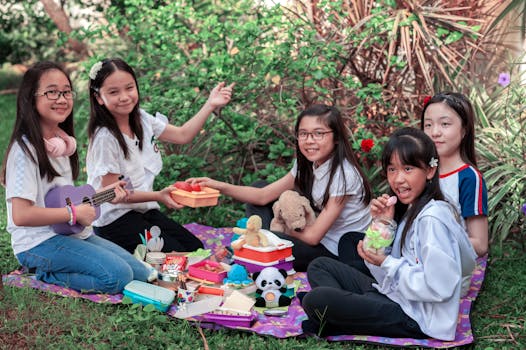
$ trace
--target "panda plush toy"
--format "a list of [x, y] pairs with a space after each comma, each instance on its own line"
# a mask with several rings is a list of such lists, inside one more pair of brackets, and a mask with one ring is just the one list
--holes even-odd
[[291, 304], [291, 299], [282, 294], [287, 291], [286, 281], [287, 274], [284, 269], [278, 269], [274, 267], [267, 267], [259, 272], [255, 272], [252, 276], [257, 287], [256, 293], [260, 295], [256, 300], [255, 306], [260, 307], [275, 308], [273, 307], [287, 306]]

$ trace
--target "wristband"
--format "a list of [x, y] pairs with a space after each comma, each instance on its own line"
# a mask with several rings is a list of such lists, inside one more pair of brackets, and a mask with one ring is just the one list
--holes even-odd
[[72, 226], [76, 224], [76, 209], [74, 205], [73, 204], [69, 204], [67, 207], [70, 214], [70, 219], [68, 222], [69, 225]]
[[71, 226], [73, 221], [73, 216], [71, 207], [68, 205], [66, 205], [66, 208], [68, 212], [69, 216], [68, 224]]

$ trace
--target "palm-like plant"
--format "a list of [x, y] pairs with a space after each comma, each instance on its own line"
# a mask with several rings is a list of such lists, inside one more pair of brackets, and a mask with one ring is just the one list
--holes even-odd
[[491, 37], [488, 31], [495, 28], [493, 24], [497, 16], [505, 10], [510, 1], [483, 0], [475, 2], [468, 0], [451, 0], [447, 1], [425, 0], [350, 0], [337, 2], [329, 1], [302, 1], [294, 1], [295, 7], [293, 13], [313, 25], [317, 32], [319, 40], [342, 45], [345, 49], [340, 58], [339, 69], [342, 77], [351, 76], [360, 81], [362, 85], [377, 84], [383, 88], [383, 102], [388, 102], [393, 110], [401, 115], [410, 117], [419, 112], [419, 106], [414, 101], [421, 96], [434, 93], [438, 86], [448, 85], [450, 87], [458, 86], [465, 74], [476, 72], [481, 59], [487, 60], [486, 53], [493, 53], [499, 44], [498, 40], [486, 40]]
[[[468, 16], [468, 9], [471, 15], [480, 11], [480, 6], [467, 1], [447, 2], [425, 1], [400, 1], [392, 3], [392, 7], [371, 13], [354, 24], [353, 30], [364, 30], [370, 34], [359, 42], [357, 54], [364, 49], [368, 49], [367, 44], [371, 35], [385, 36], [387, 40], [377, 49], [383, 55], [374, 60], [380, 68], [382, 86], [396, 78], [401, 79], [400, 83], [409, 83], [417, 89], [433, 91], [433, 81], [437, 78], [454, 85], [450, 72], [462, 73], [470, 57], [477, 47], [481, 37], [479, 30], [486, 21]], [[383, 18], [387, 25], [381, 28], [369, 24], [378, 17]], [[396, 61], [406, 61], [407, 65], [401, 69], [394, 70]], [[425, 82], [425, 87], [419, 82]], [[387, 55], [383, 54], [387, 50]]]
[[501, 242], [511, 235], [518, 236], [523, 243], [526, 236], [525, 219], [521, 209], [522, 205], [526, 202], [526, 108], [523, 103], [526, 96], [526, 85], [520, 85], [518, 77], [509, 85], [503, 89], [496, 89], [490, 96], [480, 89], [474, 88], [471, 96], [478, 114], [480, 122], [480, 130], [478, 130], [477, 147], [481, 160], [479, 164], [487, 182], [488, 192], [488, 201], [490, 220], [490, 235], [493, 241]]

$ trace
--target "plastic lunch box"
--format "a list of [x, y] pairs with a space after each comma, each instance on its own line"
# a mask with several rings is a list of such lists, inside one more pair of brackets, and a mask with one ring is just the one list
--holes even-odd
[[270, 245], [265, 247], [254, 247], [247, 244], [243, 245], [240, 249], [234, 250], [234, 256], [264, 263], [273, 262], [286, 259], [292, 256], [292, 250], [293, 244], [290, 240], [281, 239], [269, 231], [263, 229], [262, 232], [266, 235], [269, 240]]
[[198, 263], [189, 266], [188, 271], [189, 275], [196, 278], [214, 283], [222, 283], [227, 274], [223, 267], [217, 262], [209, 260], [205, 260]]
[[213, 206], [217, 205], [220, 192], [214, 189], [206, 187], [203, 187], [201, 192], [189, 192], [178, 189], [171, 192], [171, 195], [174, 200], [179, 203], [187, 206], [192, 207]]
[[257, 316], [252, 312], [248, 315], [235, 315], [221, 314], [213, 312], [211, 313], [207, 313], [203, 315], [204, 320], [228, 327], [241, 327], [250, 328], [255, 320]]
[[139, 303], [143, 305], [152, 304], [157, 309], [163, 312], [166, 312], [173, 301], [175, 297], [175, 292], [169, 289], [136, 280], [133, 280], [126, 285], [124, 289], [123, 294], [131, 299], [133, 303]]
[[260, 271], [267, 267], [273, 266], [279, 269], [283, 269], [287, 271], [287, 272], [291, 271], [291, 273], [288, 273], [289, 275], [295, 273], [293, 266], [293, 261], [296, 259], [292, 256], [289, 256], [288, 258], [271, 262], [264, 262], [264, 263], [257, 261], [240, 257], [234, 255], [234, 262], [241, 265], [245, 266], [250, 273], [252, 273]]

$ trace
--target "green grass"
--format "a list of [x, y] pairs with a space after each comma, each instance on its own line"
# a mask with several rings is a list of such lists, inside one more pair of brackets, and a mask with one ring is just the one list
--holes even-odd
[[[111, 348], [156, 349], [203, 349], [205, 343], [197, 329], [185, 321], [171, 319], [157, 312], [148, 312], [137, 306], [99, 304], [79, 299], [65, 298], [29, 289], [6, 287], [4, 300], [0, 302], [0, 349], [38, 348], [77, 349], [107, 349]], [[473, 307], [471, 317], [476, 342], [472, 349], [517, 349], [526, 347], [525, 317], [526, 305], [524, 294], [526, 283], [526, 260], [520, 246], [509, 240], [503, 246], [503, 250], [496, 246], [492, 247], [491, 256], [482, 290]], [[262, 349], [384, 349], [386, 346], [362, 345], [351, 343], [330, 343], [313, 339], [287, 339], [283, 340], [234, 331], [203, 331], [210, 349]], [[0, 205], [0, 272], [5, 273], [14, 270], [18, 265], [12, 253], [9, 234], [5, 231], [7, 214], [4, 199]], [[3, 159], [15, 114], [15, 95], [2, 95], [0, 99], [0, 119], [2, 123], [0, 130], [0, 152]], [[202, 213], [193, 218], [190, 211], [184, 214], [188, 221], [202, 222]], [[0, 195], [3, 199], [6, 193], [1, 187]], [[225, 220], [222, 225], [231, 225], [230, 220]], [[215, 223], [221, 223], [221, 219], [216, 219]]]
[[[171, 319], [155, 311], [148, 312], [136, 306], [99, 304], [79, 299], [65, 298], [33, 290], [5, 286], [5, 299], [0, 304], [0, 345], [1, 349], [22, 348], [103, 349], [111, 348], [155, 349], [159, 348], [174, 349], [204, 349], [204, 342], [197, 329], [185, 321]], [[481, 293], [475, 303], [471, 314], [477, 349], [518, 349], [525, 346], [524, 315], [526, 308], [524, 293], [526, 264], [522, 252], [511, 243], [505, 243], [506, 252], [494, 252], [495, 256], [490, 261]], [[231, 349], [234, 344], [236, 349], [380, 349], [385, 346], [361, 345], [350, 343], [330, 343], [313, 339], [288, 339], [282, 340], [233, 331], [205, 331], [203, 331], [210, 349]], [[0, 240], [0, 251], [3, 257], [0, 269], [4, 273], [13, 269], [17, 264], [11, 252], [8, 235], [3, 233]], [[5, 215], [1, 215], [1, 228], [5, 231]], [[2, 201], [2, 213], [6, 212]]]
[[3, 160], [9, 139], [11, 135], [12, 130], [14, 121], [16, 117], [16, 96], [13, 94], [8, 94], [6, 95], [0, 95], [0, 119], [1, 123], [0, 132], [0, 162], [3, 162]]

